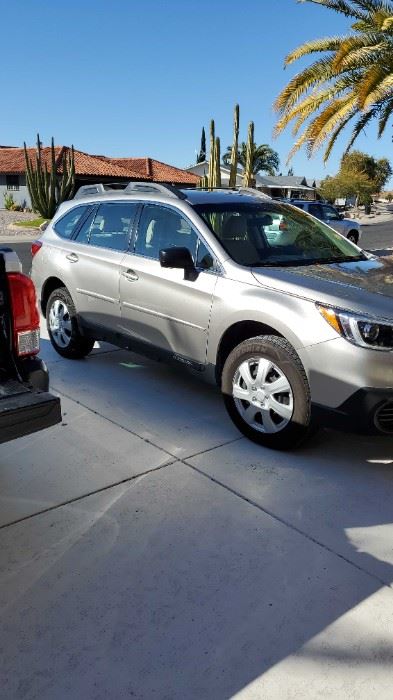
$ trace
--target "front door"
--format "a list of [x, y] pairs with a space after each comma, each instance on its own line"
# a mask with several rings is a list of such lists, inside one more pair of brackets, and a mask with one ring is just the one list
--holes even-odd
[[335, 230], [340, 233], [345, 235], [346, 233], [345, 225], [343, 223], [338, 212], [333, 206], [329, 205], [321, 204], [322, 212], [322, 220], [324, 221]]
[[69, 274], [72, 279], [72, 293], [77, 311], [82, 321], [90, 325], [117, 330], [120, 317], [119, 287], [120, 283], [120, 265], [128, 246], [131, 226], [137, 209], [137, 203], [112, 202], [101, 204], [91, 212], [89, 217], [84, 221], [74, 241], [70, 242], [67, 258], [69, 267]]
[[[175, 209], [161, 205], [148, 204], [144, 206], [138, 226], [137, 236], [133, 252], [126, 255], [122, 261], [120, 278], [121, 324], [123, 332], [134, 338], [198, 363], [204, 364], [206, 360], [207, 338], [214, 290], [217, 278], [216, 263], [213, 256], [187, 218]], [[184, 270], [162, 268], [159, 261], [159, 250], [173, 246], [188, 247], [196, 265], [196, 273], [188, 274]]]

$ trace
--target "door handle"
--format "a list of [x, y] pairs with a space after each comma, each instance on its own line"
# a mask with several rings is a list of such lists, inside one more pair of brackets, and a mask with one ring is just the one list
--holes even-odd
[[66, 255], [67, 260], [68, 260], [73, 263], [78, 262], [79, 259], [77, 254], [73, 253], [71, 253]]
[[123, 277], [129, 281], [137, 281], [139, 278], [137, 274], [134, 270], [130, 269], [126, 269], [128, 270], [124, 271], [121, 273]]

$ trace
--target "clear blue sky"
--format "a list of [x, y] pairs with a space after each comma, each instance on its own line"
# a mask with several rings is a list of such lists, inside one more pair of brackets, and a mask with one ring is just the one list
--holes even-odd
[[[86, 152], [116, 156], [149, 156], [183, 167], [194, 162], [202, 125], [207, 128], [213, 116], [224, 148], [232, 142], [232, 107], [239, 101], [241, 112], [241, 136], [245, 141], [248, 121], [254, 119], [256, 141], [272, 143], [274, 119], [272, 104], [279, 90], [299, 68], [282, 69], [285, 53], [306, 40], [324, 35], [345, 33], [348, 26], [345, 18], [318, 6], [287, 0], [43, 0], [39, 2], [0, 0], [2, 23], [0, 87], [2, 96], [1, 145], [21, 145], [24, 139], [32, 145], [37, 130], [46, 144], [53, 134], [57, 144], [72, 144]], [[338, 147], [325, 169], [320, 158], [307, 159], [303, 151], [293, 162], [295, 174], [320, 177], [336, 172], [340, 153]], [[358, 147], [377, 156], [392, 156], [391, 127], [380, 142], [376, 137], [376, 129], [373, 125], [358, 142]], [[293, 139], [288, 131], [273, 144], [280, 154], [282, 172], [287, 173], [286, 158]]]

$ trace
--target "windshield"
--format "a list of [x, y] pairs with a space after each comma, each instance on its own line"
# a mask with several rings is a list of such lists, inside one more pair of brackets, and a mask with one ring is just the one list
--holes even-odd
[[285, 204], [264, 202], [264, 203], [243, 203], [197, 204], [193, 207], [205, 221], [231, 258], [239, 264], [252, 267], [262, 266], [303, 265], [365, 260], [366, 256], [346, 239], [326, 225], [300, 210]]

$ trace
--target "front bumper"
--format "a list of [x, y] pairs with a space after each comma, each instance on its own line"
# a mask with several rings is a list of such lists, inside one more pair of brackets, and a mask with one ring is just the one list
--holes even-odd
[[338, 407], [333, 409], [319, 404], [312, 403], [312, 417], [315, 422], [326, 427], [347, 432], [372, 435], [382, 434], [393, 435], [393, 390], [362, 388], [357, 391]]

